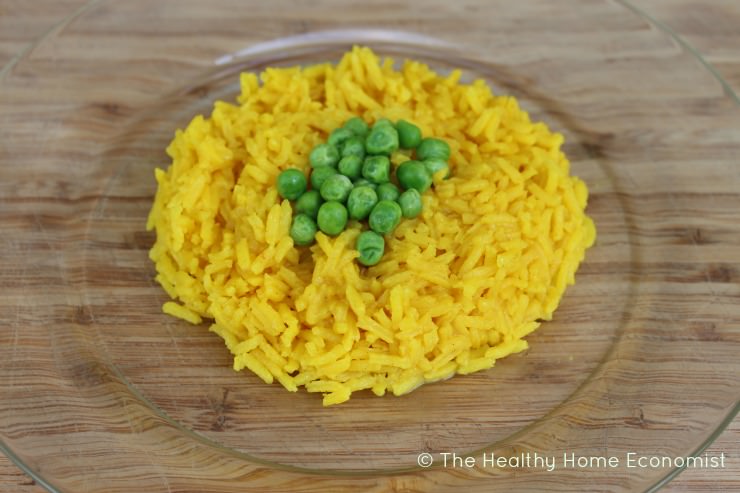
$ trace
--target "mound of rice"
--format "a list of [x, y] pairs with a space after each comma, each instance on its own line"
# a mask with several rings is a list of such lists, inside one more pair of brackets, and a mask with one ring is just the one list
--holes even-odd
[[[389, 57], [381, 61], [369, 48], [355, 47], [336, 64], [266, 69], [262, 74], [242, 73], [238, 105], [217, 101], [210, 118], [196, 116], [183, 132], [178, 130], [167, 151], [173, 162], [167, 170], [155, 170], [158, 190], [146, 227], [156, 230], [156, 242], [150, 252], [158, 273], [157, 280], [173, 300], [164, 304], [163, 311], [196, 324], [212, 319], [210, 330], [222, 337], [234, 357], [234, 370], [248, 368], [268, 384], [276, 380], [291, 392], [304, 385], [307, 391], [324, 393], [323, 405], [341, 403], [357, 390], [402, 395], [425, 383], [491, 368], [496, 360], [528, 348], [524, 337], [550, 318], [595, 236], [594, 224], [584, 213], [588, 193], [583, 181], [569, 175], [569, 163], [560, 148], [564, 138], [541, 123], [533, 123], [512, 97], [494, 96], [483, 80], [461, 85], [459, 70], [443, 78], [422, 63], [407, 60], [399, 71]], [[381, 117], [415, 122], [425, 135], [444, 139], [451, 145], [451, 179], [437, 180], [433, 188], [423, 194], [424, 208], [418, 219], [404, 220], [387, 240], [386, 253], [379, 264], [368, 269], [357, 265], [354, 243], [361, 226], [353, 222], [338, 238], [319, 234], [313, 247], [295, 247], [289, 234], [292, 212], [290, 203], [279, 198], [275, 185], [277, 174], [292, 166], [308, 172], [308, 155], [313, 146], [325, 140], [329, 132], [354, 115], [371, 123]], [[401, 151], [391, 159], [396, 165], [409, 157]]]

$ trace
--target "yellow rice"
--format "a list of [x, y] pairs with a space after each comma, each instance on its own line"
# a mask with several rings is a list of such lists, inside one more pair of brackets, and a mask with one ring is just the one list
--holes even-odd
[[[496, 360], [528, 348], [524, 337], [550, 318], [595, 237], [594, 223], [584, 213], [588, 193], [583, 181], [569, 175], [569, 161], [560, 149], [564, 137], [531, 120], [513, 97], [493, 95], [483, 80], [461, 85], [459, 70], [442, 77], [420, 62], [405, 61], [399, 71], [389, 57], [381, 61], [369, 48], [355, 47], [336, 64], [267, 69], [259, 75], [242, 73], [238, 105], [217, 101], [209, 119], [197, 115], [184, 131], [178, 130], [167, 151], [173, 162], [167, 170], [155, 169], [158, 191], [146, 226], [158, 236], [150, 254], [158, 273], [156, 278], [173, 300], [164, 304], [164, 312], [196, 324], [206, 318], [234, 356], [234, 370], [249, 369], [268, 384], [276, 380], [291, 392], [303, 385], [308, 392], [322, 392], [324, 406], [346, 401], [355, 390], [370, 389], [375, 395], [408, 393], [421, 384], [491, 368]], [[451, 145], [451, 179], [435, 178], [435, 187], [423, 194], [424, 210], [419, 218], [403, 221], [387, 240], [386, 251], [379, 265], [360, 269], [353, 244], [361, 226], [353, 222], [338, 238], [318, 234], [315, 246], [295, 247], [290, 236], [291, 204], [278, 196], [274, 185], [279, 171], [293, 166], [308, 172], [308, 153], [334, 129], [356, 114], [370, 123], [381, 117], [413, 121], [425, 136], [441, 137]], [[409, 157], [401, 151], [391, 159], [396, 165]]]

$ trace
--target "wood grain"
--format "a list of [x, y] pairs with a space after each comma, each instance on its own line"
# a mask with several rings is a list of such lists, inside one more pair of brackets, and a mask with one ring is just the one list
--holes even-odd
[[[730, 85], [736, 94], [740, 94], [740, 32], [737, 28], [740, 23], [740, 4], [732, 0], [717, 1], [708, 3], [691, 0], [686, 1], [662, 0], [640, 0], [632, 3], [650, 15], [662, 22], [696, 48]], [[670, 493], [719, 492], [740, 491], [740, 417], [739, 415], [706, 451], [715, 456], [723, 452], [731, 455], [733, 459], [729, 461], [727, 469], [721, 471], [702, 469], [689, 469], [682, 472], [662, 490]]]
[[[737, 151], [738, 135], [729, 130], [737, 120], [723, 120], [709, 110], [701, 110], [706, 103], [721, 104], [710, 96], [682, 101], [666, 95], [666, 100], [679, 106], [665, 110], [665, 116], [690, 113], [698, 120], [686, 124], [679, 134], [662, 133], [653, 127], [647, 132], [628, 133], [635, 121], [625, 122], [625, 129], [612, 129], [639, 145], [649, 142], [653, 148], [651, 159], [676, 161], [678, 197], [651, 193], [666, 178], [660, 173], [639, 172], [644, 161], [628, 154], [623, 156], [627, 177], [635, 175], [641, 180], [629, 192], [609, 190], [610, 176], [588, 166], [588, 162], [616, 155], [620, 148], [609, 133], [575, 128], [572, 140], [588, 140], [588, 146], [570, 149], [570, 154], [585, 172], [594, 193], [591, 206], [600, 219], [600, 237], [605, 248], [586, 264], [582, 272], [589, 290], [576, 293], [576, 299], [597, 302], [600, 294], [610, 292], [607, 282], [624, 274], [628, 280], [632, 264], [650, 281], [643, 285], [648, 301], [634, 308], [651, 327], [634, 333], [636, 340], [645, 342], [657, 337], [666, 338], [677, 319], [655, 319], [651, 311], [652, 304], [662, 302], [661, 293], [679, 286], [706, 309], [691, 330], [688, 340], [715, 341], [730, 351], [739, 342], [733, 333], [722, 330], [722, 324], [736, 319], [738, 256], [734, 248], [738, 231], [734, 224], [734, 214], [740, 205], [732, 185], [738, 182], [727, 181], [727, 188], [714, 181], [697, 194], [695, 186], [705, 186], [701, 174], [692, 175], [692, 168], [706, 163], [700, 157], [719, 145], [729, 153], [703, 168], [715, 173], [733, 173], [733, 162], [728, 156]], [[9, 197], [2, 210], [4, 223], [13, 227], [18, 236], [7, 257], [9, 268], [3, 267], [5, 286], [21, 287], [21, 294], [4, 297], [2, 311], [13, 308], [13, 319], [2, 318], [17, 329], [19, 322], [36, 326], [60, 320], [74, 320], [73, 329], [81, 333], [95, 325], [112, 355], [124, 355], [135, 337], [139, 348], [157, 349], [164, 358], [196, 360], [200, 357], [205, 366], [191, 372], [184, 369], [181, 376], [193, 389], [208, 388], [208, 379], [225, 377], [217, 368], [223, 361], [207, 361], [199, 356], [205, 344], [215, 353], [218, 349], [214, 341], [176, 325], [168, 326], [169, 337], [176, 340], [174, 348], [166, 340], [135, 331], [158, 315], [156, 311], [130, 312], [125, 325], [116, 317], [104, 318], [112, 297], [120, 302], [132, 300], [148, 309], [157, 304], [148, 302], [149, 290], [140, 275], [140, 254], [148, 239], [128, 233], [137, 229], [136, 220], [146, 208], [150, 196], [141, 169], [129, 168], [111, 178], [110, 173], [114, 166], [78, 176], [95, 183], [108, 183], [105, 193], [92, 187], [90, 195], [78, 188], [57, 169], [33, 168], [43, 164], [31, 162], [32, 167], [25, 173], [3, 174], [3, 197]], [[253, 407], [265, 413], [269, 406], [268, 399], [281, 399], [279, 389], [254, 388], [266, 394], [255, 402], [249, 393], [206, 393], [201, 404], [179, 397], [167, 383], [168, 373], [154, 374], [162, 368], [148, 363], [143, 350], [116, 362], [129, 380], [134, 382], [146, 395], [159, 395], [158, 405], [203, 434], [218, 436], [220, 440], [238, 439], [239, 434], [253, 432], [259, 443], [267, 443], [269, 436], [259, 436], [260, 430], [240, 427], [228, 422], [230, 416], [245, 416]], [[738, 46], [736, 34], [731, 28], [721, 29], [720, 41], [716, 44], [717, 31], [706, 26], [730, 26], [733, 13], [740, 19], [735, 3], [716, 3], [714, 8], [700, 10], [710, 18], [696, 18], [696, 12], [689, 13], [692, 2], [675, 3], [646, 1], [644, 8], [670, 25], [681, 26], [695, 44], [700, 45], [710, 61], [717, 61], [727, 74], [733, 75], [740, 53], [722, 48], [726, 46]], [[580, 380], [570, 372], [586, 369], [596, 363], [586, 361], [582, 367], [562, 366], [569, 354], [558, 352], [558, 342], [567, 336], [565, 325], [541, 336], [534, 345], [543, 351], [529, 355], [549, 376], [544, 382], [553, 401], [568, 394]], [[729, 491], [740, 488], [737, 460], [725, 471], [690, 470], [685, 472], [670, 486], [677, 491]], [[110, 131], [111, 122], [135, 110], [100, 91], [100, 102], [86, 108], [73, 124], [78, 133], [94, 135], [102, 129]], [[605, 420], [624, 420], [627, 427], [645, 428], [648, 432], [681, 428], [664, 419], [672, 414], [658, 403], [646, 410], [638, 406], [631, 417], [609, 412], [609, 407], [603, 408]], [[93, 396], [98, 385], [112, 384], [104, 366], [85, 364], [67, 366], [63, 359], [56, 362], [74, 380], [85, 384], [75, 390], [81, 399]], [[389, 484], [369, 479], [358, 483], [372, 490], [417, 491], [445, 488], [445, 475], [431, 473], [425, 480], [414, 474], [400, 477]], [[100, 433], [94, 423], [77, 423], [71, 418], [54, 423], [60, 438], [70, 439], [64, 428], [79, 429], [70, 447], [84, 447]], [[441, 451], [454, 444], [460, 433], [469, 433], [468, 441], [475, 439], [475, 428], [457, 421], [455, 431], [444, 433], [444, 420], [440, 417], [430, 425], [436, 428], [436, 442], [424, 446]], [[645, 258], [635, 264], [628, 257], [620, 264], [621, 233], [624, 225], [639, 237]], [[598, 310], [582, 310], [575, 304], [565, 304], [560, 312], [569, 324], [583, 323], [577, 330], [584, 331]], [[0, 461], [0, 474], [9, 471], [11, 481], [3, 482], [6, 475], [0, 475], [0, 485], [11, 491], [37, 491], [38, 487], [21, 483], [30, 481]], [[513, 422], [513, 428], [536, 419], [552, 404], [550, 400], [533, 398], [524, 403], [521, 423]], [[97, 206], [96, 233], [78, 229], [68, 215], [87, 211]], [[90, 246], [85, 266], [94, 265], [102, 275], [91, 278], [76, 264], [79, 260], [71, 249], [84, 240]], [[2, 16], [3, 24], [14, 28], [4, 30], [0, 46], [9, 54], [18, 44], [19, 25]], [[581, 347], [585, 353], [600, 354], [611, 341], [611, 332], [593, 333], [592, 346]], [[739, 428], [736, 419], [728, 438], [721, 438], [711, 450], [737, 453], [737, 439], [731, 437]], [[686, 155], [678, 156], [671, 150], [685, 135], [697, 136], [697, 146]], [[155, 420], [138, 423], [105, 423], [112, 430], [144, 429], [161, 425]], [[33, 2], [32, 26], [45, 24], [44, 16], [53, 17], [55, 10], [39, 8], [42, 2]], [[711, 387], [712, 369], [686, 352], [686, 364], [707, 375], [707, 386]], [[188, 483], [164, 484], [159, 477], [141, 478], [154, 489], [165, 487], [185, 491]], [[326, 450], [306, 450], [312, 465], [318, 465], [327, 457]], [[29, 251], [46, 253], [36, 265], [25, 264], [22, 259]], [[69, 164], [88, 155], [85, 150], [66, 151], [64, 158]], [[260, 470], [248, 474], [259, 488], [263, 477], [270, 477], [269, 471]], [[67, 288], [82, 285], [88, 288], [86, 298], [81, 300]], [[513, 385], [517, 384], [517, 367], [501, 369]], [[33, 307], [42, 300], [53, 308], [42, 317]], [[70, 359], [85, 347], [61, 344]], [[490, 382], [475, 379], [467, 389], [487, 389]], [[450, 407], [464, 400], [464, 395], [454, 395], [441, 405]], [[507, 428], [496, 422], [487, 422], [502, 437], [508, 433]], [[42, 352], [46, 349], [40, 340], [21, 340], [29, 347], [34, 346]], [[678, 316], [691, 317], [692, 311], [682, 312], [681, 305], [670, 305]], [[435, 390], [429, 390], [425, 395], [431, 404], [439, 405]], [[634, 366], [649, 371], [652, 362], [637, 359]], [[31, 140], [18, 142], [19, 149], [32, 149], [37, 143]], [[37, 111], [61, 114], [65, 109], [46, 106]], [[286, 425], [297, 425], [287, 414], [275, 417]], [[629, 208], [626, 216], [610, 213], [622, 207], [626, 200]], [[697, 261], [678, 264], [670, 260], [672, 255]], [[355, 413], [376, 403], [359, 400]], [[669, 59], [675, 52], [669, 44], [660, 48]], [[325, 412], [308, 416], [310, 422], [321, 422]], [[695, 419], [690, 415], [673, 415], [676, 422]], [[264, 450], [267, 458], [279, 459], [279, 452]], [[617, 483], [603, 486], [603, 491], [618, 490]], [[616, 47], [613, 52], [618, 56], [630, 47]], [[103, 408], [112, 404], [98, 399], [94, 404]], [[552, 113], [553, 107], [542, 104], [543, 114]], [[167, 139], [167, 127], [164, 134], [149, 141], [153, 147], [156, 138]], [[318, 433], [306, 443], [315, 443], [322, 438]], [[98, 205], [101, 194], [106, 197], [105, 208]], [[657, 261], [661, 252], [668, 252], [666, 261]], [[413, 445], [405, 453], [412, 454], [421, 449]], [[163, 122], [149, 122], [153, 131]], [[165, 453], [152, 444], [151, 453]], [[74, 475], [74, 469], [62, 470], [61, 474]], [[141, 286], [140, 294], [130, 290], [131, 286]], [[534, 106], [538, 102], [536, 96], [528, 95]], [[645, 43], [649, 34], [637, 30], [637, 36], [645, 35]], [[574, 485], [584, 478], [573, 475]], [[664, 375], [668, 381], [680, 373]], [[394, 411], [388, 407], [383, 413], [390, 416]], [[43, 445], [39, 443], [38, 454], [43, 456]], [[33, 206], [33, 216], [23, 212]], [[144, 145], [135, 152], [149, 152]], [[482, 443], [495, 437], [483, 435]], [[500, 416], [502, 420], [512, 422], [510, 416]], [[20, 3], [11, 5], [17, 14]], [[105, 47], [115, 54], [115, 45]], [[74, 88], [70, 87], [68, 96], [74, 96]], [[625, 224], [625, 217], [637, 224]], [[56, 242], [63, 232], [65, 241]], [[8, 10], [0, 3], [0, 13]], [[202, 384], [192, 377], [202, 376]], [[712, 405], [697, 401], [696, 406]], [[642, 211], [653, 211], [646, 218]], [[16, 331], [14, 337], [25, 337]]]

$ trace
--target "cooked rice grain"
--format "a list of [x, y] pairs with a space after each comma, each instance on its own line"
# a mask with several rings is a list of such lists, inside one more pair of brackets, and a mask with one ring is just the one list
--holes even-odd
[[[210, 330], [221, 336], [234, 356], [234, 370], [249, 369], [268, 384], [276, 380], [291, 392], [303, 385], [309, 392], [323, 392], [325, 406], [346, 401], [354, 391], [369, 389], [377, 395], [407, 393], [421, 384], [492, 367], [497, 359], [528, 348], [523, 338], [551, 317], [596, 234], [593, 222], [584, 213], [588, 193], [583, 181], [569, 175], [569, 161], [560, 149], [564, 138], [541, 123], [533, 123], [512, 97], [494, 96], [482, 80], [460, 85], [458, 70], [443, 78], [417, 61], [406, 61], [398, 71], [390, 59], [380, 60], [369, 48], [356, 47], [336, 65], [267, 69], [259, 76], [243, 72], [238, 105], [217, 101], [210, 118], [196, 116], [185, 130], [178, 130], [167, 150], [173, 165], [155, 173], [159, 188], [146, 226], [158, 235], [149, 257], [156, 263], [157, 280], [176, 302], [166, 302], [163, 311], [193, 323], [213, 319]], [[289, 234], [292, 212], [290, 202], [280, 200], [274, 185], [279, 172], [293, 166], [308, 172], [308, 155], [313, 146], [325, 140], [329, 132], [356, 114], [371, 122], [381, 117], [414, 121], [425, 134], [445, 139], [451, 145], [451, 179], [444, 181], [438, 175], [435, 187], [423, 195], [424, 211], [417, 219], [403, 221], [387, 240], [386, 253], [378, 265], [365, 269], [357, 265], [354, 243], [361, 226], [354, 222], [337, 238], [319, 234], [312, 248], [295, 247]], [[392, 159], [396, 165], [409, 157], [400, 152]]]

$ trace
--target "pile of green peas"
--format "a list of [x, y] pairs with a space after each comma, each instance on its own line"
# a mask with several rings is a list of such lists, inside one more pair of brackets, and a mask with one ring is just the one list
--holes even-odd
[[[385, 243], [383, 236], [391, 233], [403, 218], [416, 218], [422, 211], [422, 194], [432, 185], [433, 177], [444, 170], [445, 178], [449, 176], [450, 147], [445, 141], [435, 138], [423, 138], [419, 127], [405, 120], [398, 120], [395, 125], [389, 119], [381, 118], [370, 127], [361, 117], [353, 117], [331, 133], [327, 141], [314, 147], [309, 156], [311, 171], [309, 180], [299, 169], [286, 169], [277, 177], [277, 189], [281, 197], [295, 202], [294, 208], [295, 214], [290, 231], [295, 244], [304, 246], [312, 244], [318, 231], [333, 236], [340, 234], [346, 227], [349, 220], [367, 221], [370, 229], [363, 232], [357, 237], [356, 248], [359, 253], [358, 261], [365, 266], [377, 265], [384, 253]], [[390, 155], [400, 149], [414, 150], [415, 158], [401, 163], [392, 175]]]

